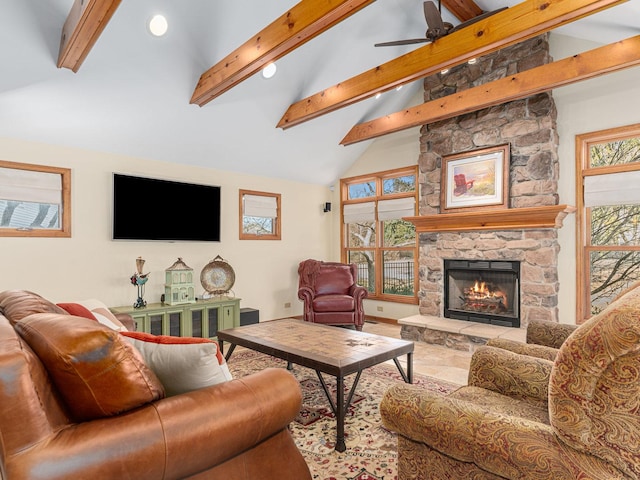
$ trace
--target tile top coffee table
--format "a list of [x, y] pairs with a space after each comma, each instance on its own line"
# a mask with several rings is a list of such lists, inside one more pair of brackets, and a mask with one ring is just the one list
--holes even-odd
[[[218, 339], [222, 351], [224, 351], [224, 342], [231, 343], [226, 359], [230, 358], [236, 345], [238, 345], [294, 363], [315, 370], [335, 415], [337, 423], [336, 450], [341, 452], [346, 450], [344, 435], [344, 419], [361, 374], [364, 369], [392, 359], [406, 383], [413, 383], [413, 342], [331, 326], [317, 324], [291, 319], [284, 319], [218, 331]], [[335, 377], [337, 392], [335, 402], [330, 393], [321, 372]], [[357, 374], [345, 403], [344, 394], [344, 377], [355, 373]], [[405, 372], [398, 360], [401, 355], [407, 355], [407, 368]]]

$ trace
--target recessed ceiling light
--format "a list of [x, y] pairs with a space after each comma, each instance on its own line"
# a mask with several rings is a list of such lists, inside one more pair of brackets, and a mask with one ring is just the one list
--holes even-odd
[[163, 15], [158, 14], [152, 17], [149, 22], [148, 26], [150, 33], [154, 35], [159, 37], [164, 35], [167, 31], [168, 27], [168, 23], [166, 19]]
[[477, 61], [477, 59], [475, 58], [473, 58], [469, 60], [468, 63], [468, 64], [472, 65], [476, 63]]
[[445, 74], [449, 72], [449, 69], [447, 68], [442, 70], [441, 71], [440, 73], [444, 75]]
[[262, 70], [262, 76], [266, 79], [268, 79], [274, 76], [277, 70], [276, 64], [274, 63], [269, 63], [269, 64], [265, 66]]

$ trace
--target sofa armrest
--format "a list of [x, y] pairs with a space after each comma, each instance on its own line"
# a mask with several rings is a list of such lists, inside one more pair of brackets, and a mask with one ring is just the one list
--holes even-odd
[[578, 327], [577, 325], [561, 324], [554, 322], [542, 320], [530, 320], [527, 327], [526, 342], [528, 343], [547, 346], [553, 348], [559, 349], [569, 335]]
[[513, 340], [499, 338], [495, 338], [489, 340], [485, 345], [504, 349], [518, 354], [531, 356], [548, 360], [554, 361], [558, 353], [558, 349], [542, 345], [518, 342]]
[[128, 331], [136, 331], [137, 329], [137, 324], [131, 315], [124, 313], [114, 313], [114, 316], [126, 327]]
[[623, 479], [629, 477], [602, 458], [572, 449], [559, 440], [552, 426], [532, 420], [495, 411], [472, 402], [449, 397], [414, 385], [396, 384], [386, 391], [379, 407], [384, 427], [414, 442], [422, 443], [450, 458], [463, 462], [474, 463], [486, 472], [490, 472], [502, 478], [544, 478], [558, 480], [573, 480], [583, 473], [584, 465], [589, 465], [589, 478]]
[[314, 296], [314, 293], [312, 289], [308, 287], [300, 287], [298, 290], [298, 298], [303, 301], [307, 303], [308, 302], [309, 303], [313, 300]]
[[[426, 390], [418, 386], [405, 384], [397, 384], [386, 390], [380, 405], [380, 410], [383, 424], [386, 428], [414, 441], [422, 443], [457, 460], [475, 463], [483, 431], [498, 423], [507, 433], [521, 431], [526, 425], [533, 430], [543, 430], [546, 437], [554, 436], [550, 426], [492, 411], [488, 408], [468, 401], [450, 397], [437, 392]], [[540, 438], [532, 445], [541, 445]]]
[[[88, 478], [134, 478], [142, 480], [155, 480], [159, 478], [184, 478], [210, 469], [239, 455], [282, 431], [287, 435], [286, 428], [299, 412], [301, 401], [301, 391], [298, 383], [290, 373], [283, 369], [267, 369], [249, 376], [160, 400], [120, 415], [71, 425], [33, 446], [5, 457], [5, 472], [9, 478], [37, 478], [36, 472], [47, 471], [47, 479]], [[271, 464], [282, 462], [283, 473], [293, 469], [294, 475], [282, 478], [310, 478], [304, 472], [304, 460], [287, 459], [279, 452], [274, 452], [273, 458], [264, 458]]]
[[368, 297], [368, 290], [364, 287], [357, 284], [355, 284], [351, 287], [350, 291], [350, 295], [356, 299], [356, 301], [361, 300]]
[[482, 346], [475, 351], [471, 360], [468, 379], [468, 385], [488, 389], [504, 395], [519, 398], [528, 398], [544, 402], [548, 401], [549, 381], [553, 362], [543, 359], [515, 353], [504, 349], [487, 346]]

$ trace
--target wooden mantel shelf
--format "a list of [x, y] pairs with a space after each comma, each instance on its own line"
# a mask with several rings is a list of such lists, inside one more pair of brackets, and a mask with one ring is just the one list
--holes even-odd
[[567, 214], [575, 212], [576, 207], [565, 205], [554, 205], [549, 206], [503, 209], [460, 213], [442, 214], [408, 217], [402, 218], [414, 224], [418, 233], [423, 233], [453, 231], [507, 230], [554, 228], [560, 228]]

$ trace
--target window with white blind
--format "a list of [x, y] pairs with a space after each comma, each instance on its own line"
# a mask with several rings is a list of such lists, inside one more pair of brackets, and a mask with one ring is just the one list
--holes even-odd
[[417, 167], [408, 167], [400, 169], [362, 176], [348, 178], [341, 180], [342, 239], [342, 261], [348, 263], [356, 263], [358, 267], [358, 283], [369, 290], [369, 298], [406, 303], [417, 303], [417, 238], [414, 225], [401, 219], [416, 215], [418, 195], [417, 182]]
[[576, 138], [577, 178], [577, 239], [578, 291], [577, 322], [581, 323], [606, 307], [615, 296], [632, 283], [640, 279], [640, 189], [638, 185], [640, 181], [640, 124], [581, 135]]
[[4, 161], [0, 161], [0, 236], [67, 237], [71, 237], [71, 195], [70, 190], [71, 174], [69, 169]]
[[280, 194], [244, 190], [240, 190], [239, 195], [240, 228], [239, 237], [242, 240], [252, 239], [255, 240], [281, 240], [281, 208], [280, 204], [281, 198]]

